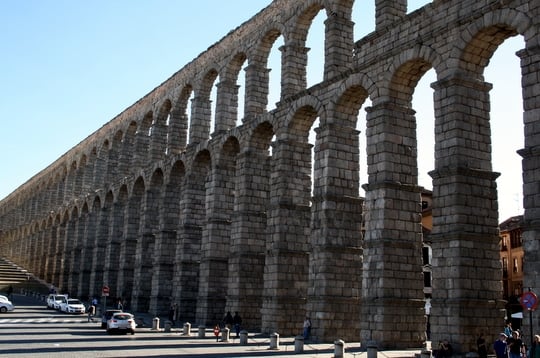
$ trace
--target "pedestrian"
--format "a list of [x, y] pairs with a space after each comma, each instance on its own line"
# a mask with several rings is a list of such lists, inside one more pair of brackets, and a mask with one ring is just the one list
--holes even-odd
[[486, 343], [483, 332], [481, 332], [478, 337], [477, 340], [477, 351], [479, 358], [487, 358], [487, 353], [488, 355]]
[[12, 302], [13, 298], [12, 296], [13, 292], [13, 286], [11, 285], [10, 284], [7, 290], [7, 295], [10, 301], [11, 300]]
[[534, 335], [534, 339], [530, 350], [530, 354], [529, 358], [540, 358], [540, 335]]
[[171, 322], [174, 327], [176, 323], [177, 313], [177, 305], [176, 303], [172, 303], [169, 310], [168, 317], [169, 321]]
[[96, 310], [96, 306], [92, 303], [88, 308], [88, 322], [94, 322], [94, 318]]
[[495, 341], [493, 347], [497, 358], [506, 358], [508, 357], [507, 346], [507, 335], [503, 332], [499, 334], [499, 338]]
[[311, 327], [312, 325], [309, 316], [306, 316], [304, 321], [303, 324], [303, 334], [304, 340], [308, 340], [310, 336], [311, 332]]
[[512, 337], [513, 327], [512, 329], [512, 324], [510, 320], [509, 319], [506, 323], [506, 326], [504, 327], [504, 331], [503, 331], [507, 337], [507, 338], [511, 338]]
[[453, 349], [451, 345], [448, 340], [444, 340], [439, 342], [438, 348], [435, 355], [436, 358], [449, 357], [451, 357], [453, 353]]
[[507, 345], [509, 354], [509, 358], [520, 358], [522, 357], [523, 349], [523, 343], [521, 339], [518, 331], [512, 331], [512, 337], [507, 338]]
[[214, 327], [213, 331], [216, 338], [216, 342], [220, 341], [219, 340], [220, 328], [218, 324], [217, 323]]
[[123, 312], [123, 306], [122, 301], [123, 300], [119, 299], [117, 301], [117, 308], [118, 310], [122, 310]]
[[233, 318], [233, 323], [237, 338], [239, 335], [241, 327], [242, 319], [237, 311], [235, 314]]
[[230, 311], [228, 311], [225, 316], [223, 320], [226, 328], [231, 329], [234, 321], [233, 317]]

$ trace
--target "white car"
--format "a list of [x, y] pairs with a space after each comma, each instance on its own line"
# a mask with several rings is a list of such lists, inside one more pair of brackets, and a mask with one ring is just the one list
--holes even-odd
[[0, 295], [0, 301], [10, 301], [8, 297], [3, 295]]
[[67, 296], [65, 295], [53, 294], [49, 294], [46, 301], [47, 303], [47, 308], [50, 309], [54, 309], [59, 310], [63, 299], [67, 299]]
[[129, 313], [125, 312], [115, 312], [110, 319], [107, 320], [107, 333], [119, 332], [135, 334], [136, 323], [133, 315]]
[[2, 299], [1, 301], [0, 299], [0, 313], [5, 313], [9, 311], [13, 311], [14, 309], [14, 307], [11, 301]]
[[80, 300], [72, 298], [67, 298], [63, 299], [61, 304], [60, 305], [60, 311], [67, 313], [74, 313], [81, 314], [85, 313], [86, 309], [84, 305]]

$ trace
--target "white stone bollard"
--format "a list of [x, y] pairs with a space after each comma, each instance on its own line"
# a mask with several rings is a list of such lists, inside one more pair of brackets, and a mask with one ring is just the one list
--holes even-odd
[[183, 335], [186, 336], [190, 336], [191, 324], [189, 322], [185, 322], [187, 323], [184, 323], [183, 328]]
[[227, 342], [229, 341], [230, 329], [226, 327], [221, 330], [222, 336], [221, 334], [222, 340], [222, 342]]
[[159, 326], [160, 319], [157, 317], [156, 317], [153, 319], [152, 330], [158, 330], [160, 329]]
[[295, 337], [294, 347], [294, 351], [295, 353], [299, 353], [303, 352], [304, 348], [304, 337], [301, 335], [299, 335]]
[[377, 345], [375, 341], [368, 341], [367, 346], [367, 358], [377, 358]]
[[271, 334], [270, 339], [270, 344], [269, 349], [278, 350], [279, 348], [279, 334], [275, 332]]
[[247, 345], [248, 343], [248, 332], [246, 330], [242, 330], [241, 332], [240, 330], [240, 345]]
[[168, 320], [166, 322], [165, 320], [164, 327], [164, 331], [167, 332], [171, 332], [172, 322]]
[[336, 358], [340, 358], [344, 357], [344, 348], [345, 342], [342, 340], [336, 340], [334, 343], [334, 357]]
[[199, 326], [198, 329], [198, 338], [204, 338], [205, 336], [206, 327], [204, 326]]

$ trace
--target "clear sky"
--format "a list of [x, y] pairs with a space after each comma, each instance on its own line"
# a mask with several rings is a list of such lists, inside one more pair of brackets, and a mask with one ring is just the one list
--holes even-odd
[[[167, 0], [1, 0], [0, 5], [0, 104], [2, 129], [0, 133], [0, 199], [6, 196], [104, 124], [149, 92], [214, 43], [269, 4], [271, 0], [201, 0], [195, 1]], [[513, 215], [521, 214], [521, 180], [520, 157], [514, 152], [523, 147], [519, 61], [513, 53], [523, 47], [523, 40], [517, 38], [506, 41], [497, 52], [486, 72], [486, 80], [494, 84], [492, 103], [494, 170], [503, 173], [498, 181], [501, 221]], [[414, 98], [419, 130], [420, 184], [429, 189], [431, 185], [426, 172], [433, 169], [433, 115], [431, 83], [436, 80], [431, 70], [418, 85]], [[373, 1], [357, 0], [354, 8], [355, 40], [373, 30]], [[421, 0], [414, 0], [409, 2], [410, 11], [429, 2]], [[310, 68], [321, 67], [313, 55], [310, 59]], [[308, 42], [314, 54], [319, 45]], [[323, 22], [320, 14], [315, 21]]]

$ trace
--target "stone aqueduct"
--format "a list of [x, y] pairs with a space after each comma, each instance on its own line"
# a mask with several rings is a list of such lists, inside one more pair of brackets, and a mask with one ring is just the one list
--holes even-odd
[[[71, 294], [82, 297], [99, 292], [103, 284], [110, 286], [112, 295], [127, 298], [133, 310], [164, 313], [172, 301], [179, 302], [181, 318], [194, 324], [214, 324], [228, 310], [241, 312], [248, 328], [288, 335], [299, 333], [305, 313], [312, 317], [315, 335], [319, 340], [374, 341], [382, 348], [420, 346], [425, 328], [421, 252], [422, 242], [420, 192], [418, 181], [415, 112], [410, 102], [416, 84], [427, 70], [434, 68], [435, 167], [433, 171], [433, 223], [432, 238], [433, 292], [431, 318], [432, 340], [449, 339], [460, 352], [470, 351], [479, 330], [495, 334], [503, 325], [501, 269], [498, 257], [498, 212], [496, 177], [491, 162], [489, 85], [482, 74], [496, 48], [507, 38], [521, 35], [525, 47], [517, 53], [521, 62], [525, 141], [520, 152], [523, 159], [524, 211], [525, 287], [539, 290], [540, 180], [540, 0], [437, 0], [408, 15], [406, 0], [376, 0], [376, 28], [370, 35], [355, 41], [351, 16], [353, 0], [276, 0], [20, 187], [0, 203], [2, 254]], [[305, 45], [311, 21], [321, 10], [325, 15], [324, 80], [306, 89], [307, 49]], [[268, 109], [268, 54], [276, 38], [283, 35], [280, 102]], [[361, 106], [369, 98], [372, 104], [367, 110], [367, 158], [359, 158], [359, 133], [355, 128]], [[367, 160], [368, 174], [365, 198], [359, 197], [359, 160]], [[313, 168], [308, 133], [317, 118], [320, 124], [316, 131]], [[239, 86], [245, 86], [244, 115], [237, 125]], [[210, 92], [217, 85], [216, 113], [211, 113]], [[242, 69], [245, 73], [245, 84], [236, 83]]]

